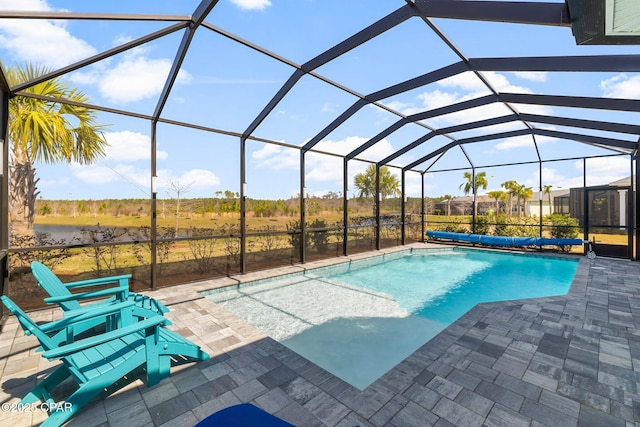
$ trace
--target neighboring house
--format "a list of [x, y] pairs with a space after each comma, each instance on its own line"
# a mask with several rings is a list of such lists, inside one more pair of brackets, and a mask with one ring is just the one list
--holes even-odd
[[[630, 176], [602, 186], [598, 186], [586, 187], [590, 207], [589, 214], [589, 225], [592, 227], [599, 225], [616, 226], [625, 226], [629, 223], [628, 219], [629, 215], [629, 188], [631, 184]], [[582, 227], [584, 222], [585, 188], [578, 187], [570, 189], [569, 204], [569, 212], [571, 216], [578, 219]]]
[[[569, 198], [570, 190], [561, 189], [551, 191], [552, 207], [549, 206], [549, 195], [543, 193], [542, 200], [539, 199], [539, 193], [535, 192], [533, 197], [526, 200], [518, 206], [517, 199], [514, 198], [512, 202], [512, 216], [540, 216], [540, 205], [542, 205], [542, 216], [549, 215], [553, 210], [553, 213], [569, 213]], [[472, 196], [453, 197], [450, 201], [445, 200], [434, 204], [434, 208], [436, 212], [442, 215], [471, 215], [473, 211]], [[477, 195], [478, 211], [478, 215], [488, 215], [495, 214], [497, 210], [496, 200], [486, 195]], [[509, 211], [508, 202], [498, 202], [499, 213], [503, 213]]]
[[[594, 225], [598, 223], [623, 226], [627, 224], [628, 188], [631, 184], [630, 176], [602, 186], [587, 187], [592, 208], [590, 215], [590, 224]], [[552, 190], [550, 195], [553, 204], [549, 207], [549, 195], [543, 193], [541, 199], [538, 192], [519, 206], [515, 197], [512, 202], [512, 216], [545, 216], [551, 213], [560, 214], [568, 214], [582, 222], [584, 207], [584, 187], [575, 187], [577, 188]], [[442, 215], [471, 215], [473, 211], [472, 196], [461, 196], [435, 203], [435, 212]], [[486, 195], [477, 195], [478, 215], [490, 215], [496, 213], [496, 201]], [[500, 213], [508, 211], [508, 202], [500, 202]]]

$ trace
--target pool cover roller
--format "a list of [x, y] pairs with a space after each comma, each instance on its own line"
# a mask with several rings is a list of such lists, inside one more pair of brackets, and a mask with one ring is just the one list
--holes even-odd
[[426, 233], [428, 238], [439, 239], [445, 239], [455, 241], [474, 243], [488, 245], [500, 246], [519, 247], [555, 245], [560, 246], [577, 245], [581, 245], [585, 242], [581, 239], [573, 238], [555, 238], [533, 237], [490, 236], [486, 235], [459, 233], [436, 231], [428, 230]]

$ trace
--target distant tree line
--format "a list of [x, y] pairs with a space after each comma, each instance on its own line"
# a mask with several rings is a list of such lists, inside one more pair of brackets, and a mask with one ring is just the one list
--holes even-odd
[[[128, 198], [125, 199], [53, 200], [37, 199], [36, 204], [36, 214], [42, 216], [100, 216], [105, 215], [117, 217], [126, 216], [150, 216], [150, 199], [140, 198]], [[180, 200], [179, 211], [181, 216], [231, 215], [240, 213], [240, 201], [238, 193], [230, 191], [218, 191], [212, 198], [184, 198]], [[247, 211], [257, 217], [298, 217], [300, 212], [300, 203], [299, 196], [286, 199], [261, 199], [247, 198], [246, 203]], [[306, 201], [306, 214], [312, 216], [341, 213], [343, 209], [342, 192], [328, 192], [320, 196], [310, 196]], [[171, 218], [175, 216], [178, 200], [174, 198], [159, 199], [157, 203], [157, 214], [159, 218]], [[349, 201], [349, 212], [356, 214], [371, 214], [371, 200], [364, 198], [354, 198]], [[407, 213], [419, 214], [421, 210], [420, 198], [408, 198], [406, 209]], [[389, 197], [385, 202], [389, 210], [400, 211], [400, 197]], [[435, 203], [442, 198], [425, 198], [426, 213], [433, 213]]]

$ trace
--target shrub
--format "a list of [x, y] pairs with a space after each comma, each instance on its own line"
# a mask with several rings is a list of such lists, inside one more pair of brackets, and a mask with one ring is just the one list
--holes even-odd
[[489, 217], [485, 216], [476, 216], [475, 221], [475, 233], [477, 234], [488, 235], [490, 231]]
[[[36, 232], [32, 235], [17, 235], [12, 234], [10, 237], [10, 247], [15, 248], [34, 248], [34, 250], [13, 252], [8, 258], [10, 275], [13, 275], [12, 279], [23, 274], [30, 274], [30, 263], [35, 260], [40, 262], [52, 269], [66, 259], [72, 256], [69, 248], [63, 246], [76, 243], [76, 238], [69, 242], [65, 239], [54, 239], [50, 233]], [[47, 249], [51, 246], [58, 247], [54, 249]]]
[[260, 250], [266, 259], [270, 259], [275, 256], [276, 252], [283, 247], [283, 244], [281, 236], [277, 234], [278, 228], [275, 226], [270, 226], [268, 225], [261, 228], [260, 231], [265, 234], [258, 235], [257, 239]]
[[493, 235], [500, 236], [508, 236], [509, 231], [512, 221], [508, 216], [504, 215], [495, 215], [495, 222], [493, 230]]
[[87, 227], [81, 228], [80, 232], [83, 237], [83, 240], [88, 242], [91, 246], [83, 248], [83, 252], [94, 261], [94, 270], [98, 276], [103, 275], [114, 275], [121, 274], [124, 267], [129, 266], [126, 257], [121, 266], [119, 263], [122, 259], [120, 256], [122, 251], [122, 247], [118, 245], [108, 245], [100, 246], [99, 243], [112, 243], [119, 242], [123, 236], [130, 235], [127, 229], [119, 229], [115, 227], [101, 227], [99, 223], [94, 227]]
[[293, 253], [297, 256], [300, 252], [301, 244], [301, 235], [300, 230], [301, 228], [299, 220], [296, 220], [288, 222], [287, 229], [289, 233], [289, 237], [290, 243], [293, 249]]
[[[550, 233], [553, 238], [577, 238], [579, 234], [579, 223], [577, 219], [571, 217], [567, 214], [564, 215], [560, 214], [553, 214], [548, 217], [552, 224], [552, 227]], [[567, 251], [569, 247], [560, 244], [559, 248], [563, 251]]]
[[508, 231], [511, 231], [511, 235], [515, 237], [537, 237], [539, 232], [539, 219], [535, 217], [519, 217], [518, 222], [510, 226]]
[[553, 214], [548, 217], [552, 224], [552, 228], [550, 233], [552, 237], [557, 238], [574, 238], [578, 237], [579, 231], [579, 224], [577, 219], [571, 217], [567, 214], [564, 215], [560, 214]]
[[[315, 247], [318, 253], [324, 253], [328, 252], [329, 234], [327, 231], [314, 231], [308, 233], [309, 242], [311, 246]], [[308, 224], [308, 227], [312, 229], [322, 229], [327, 228], [327, 224], [325, 220], [315, 219], [314, 221]]]
[[215, 248], [216, 238], [205, 238], [208, 236], [212, 235], [212, 230], [207, 228], [190, 227], [189, 232], [189, 236], [197, 239], [187, 241], [189, 249], [195, 263], [197, 272], [204, 273], [213, 270], [215, 267]]
[[233, 266], [239, 266], [240, 264], [241, 243], [240, 238], [240, 227], [236, 224], [224, 224], [220, 229], [225, 236], [222, 239], [227, 260], [227, 272]]
[[439, 224], [434, 227], [434, 230], [439, 231], [459, 233], [468, 233], [468, 230], [462, 226], [460, 222], [452, 221], [451, 222], [443, 223]]
[[[307, 244], [309, 248], [314, 247], [318, 253], [325, 253], [328, 251], [330, 234], [328, 231], [313, 231], [307, 230], [306, 236], [307, 238]], [[289, 239], [293, 248], [294, 254], [298, 255], [300, 252], [301, 244], [300, 221], [296, 220], [288, 223], [287, 229], [289, 233]], [[328, 225], [325, 220], [315, 219], [313, 222], [309, 222], [307, 226], [310, 229], [325, 229]]]
[[[164, 266], [168, 261], [174, 243], [171, 239], [176, 237], [174, 227], [158, 227], [156, 233], [156, 258], [157, 274], [163, 274]], [[143, 265], [149, 262], [147, 260], [151, 253], [152, 248], [151, 241], [151, 228], [148, 226], [143, 226], [129, 231], [130, 238], [134, 241], [133, 252], [139, 264]]]

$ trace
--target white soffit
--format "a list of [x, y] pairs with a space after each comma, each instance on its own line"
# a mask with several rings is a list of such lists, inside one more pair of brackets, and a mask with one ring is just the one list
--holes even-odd
[[640, 0], [606, 0], [605, 25], [605, 36], [636, 36], [640, 35]]

